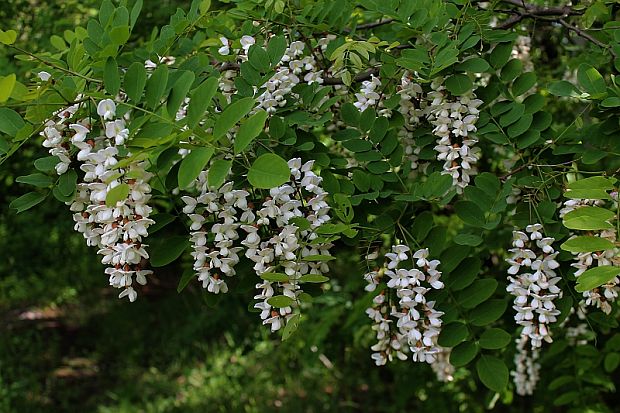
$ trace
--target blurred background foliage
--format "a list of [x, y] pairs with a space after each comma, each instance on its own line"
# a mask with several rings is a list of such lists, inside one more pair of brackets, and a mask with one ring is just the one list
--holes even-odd
[[[333, 268], [334, 280], [325, 294], [315, 300], [315, 311], [308, 311], [297, 334], [283, 343], [260, 325], [257, 314], [248, 311], [246, 298], [231, 293], [222, 301], [206, 298], [194, 283], [180, 294], [174, 293], [182, 268], [171, 266], [164, 268], [134, 304], [115, 298], [94, 252], [85, 245], [81, 235], [73, 231], [69, 209], [52, 199], [26, 214], [16, 215], [7, 204], [26, 190], [12, 179], [33, 169], [32, 161], [46, 153], [35, 141], [17, 157], [13, 157], [0, 168], [0, 413], [79, 412], [118, 413], [141, 412], [282, 412], [364, 411], [483, 412], [497, 403], [485, 389], [477, 388], [466, 370], [460, 370], [456, 381], [439, 387], [429, 366], [398, 362], [388, 368], [377, 368], [369, 356], [372, 337], [366, 315], [362, 277], [347, 277], [347, 285], [338, 285], [338, 275], [350, 275], [352, 267], [362, 269], [356, 258], [343, 256]], [[20, 32], [18, 43], [34, 52], [50, 49], [50, 36], [84, 23], [97, 13], [100, 0], [2, 0], [0, 8], [0, 26]], [[535, 38], [532, 56], [540, 78], [561, 78], [566, 69], [587, 58], [580, 46], [567, 42], [556, 28], [545, 26], [527, 34]], [[166, 24], [177, 7], [188, 9], [189, 0], [147, 0], [131, 41], [139, 43], [149, 37], [153, 28]], [[23, 79], [31, 68], [27, 63], [16, 65], [5, 47], [0, 50], [0, 76], [14, 71]], [[552, 107], [554, 119], [563, 122], [575, 118], [575, 109], [562, 103]], [[524, 400], [511, 406], [515, 412], [549, 411], [544, 405], [531, 406]]]

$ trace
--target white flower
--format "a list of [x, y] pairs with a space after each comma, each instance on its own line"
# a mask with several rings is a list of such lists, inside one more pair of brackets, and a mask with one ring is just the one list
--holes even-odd
[[230, 53], [229, 42], [227, 38], [222, 36], [221, 38], [220, 36], [220, 42], [221, 42], [223, 46], [218, 49], [218, 53], [221, 55], [227, 55]]
[[244, 51], [247, 53], [250, 47], [255, 44], [255, 40], [252, 36], [246, 35], [244, 35], [240, 40], [241, 45]]
[[39, 71], [37, 75], [41, 81], [47, 82], [51, 77], [51, 74], [45, 71]]
[[103, 117], [104, 120], [108, 120], [113, 119], [116, 114], [116, 106], [114, 102], [110, 99], [105, 99], [100, 101], [97, 107], [97, 111], [98, 115]]

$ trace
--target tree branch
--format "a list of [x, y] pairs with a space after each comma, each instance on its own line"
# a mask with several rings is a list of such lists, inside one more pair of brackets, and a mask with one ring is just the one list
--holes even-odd
[[604, 49], [608, 49], [613, 56], [617, 58], [616, 54], [610, 46], [604, 43], [600, 42], [600, 41], [581, 29], [568, 23], [563, 19], [558, 19], [559, 23], [570, 31], [574, 32], [579, 36], [583, 38]]
[[[353, 82], [361, 82], [365, 80], [370, 80], [373, 75], [375, 76], [379, 74], [380, 68], [374, 67], [364, 72], [360, 72], [354, 77]], [[323, 85], [339, 85], [344, 84], [340, 77], [328, 77], [324, 79]]]
[[[392, 22], [396, 19], [390, 18], [384, 20], [380, 20], [376, 22], [372, 22], [358, 25], [355, 28], [355, 30], [365, 30], [370, 29], [384, 25]], [[347, 28], [344, 30], [347, 34], [348, 33], [352, 31], [352, 29]]]

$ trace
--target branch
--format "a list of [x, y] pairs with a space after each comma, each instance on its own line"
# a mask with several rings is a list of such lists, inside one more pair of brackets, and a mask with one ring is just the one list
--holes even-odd
[[[363, 30], [370, 29], [384, 25], [392, 22], [396, 19], [390, 18], [384, 20], [380, 20], [376, 22], [372, 22], [358, 25], [359, 26], [355, 26], [355, 30]], [[343, 31], [347, 33], [348, 33], [352, 31], [352, 29], [347, 28]]]
[[[373, 75], [375, 76], [379, 74], [380, 68], [376, 67], [368, 70], [364, 72], [359, 73], [354, 77], [353, 82], [361, 82], [365, 80], [370, 80]], [[324, 79], [323, 85], [339, 85], [344, 84], [340, 77], [328, 77]]]
[[568, 30], [573, 31], [579, 36], [583, 38], [604, 49], [608, 49], [613, 56], [617, 57], [613, 49], [608, 45], [601, 42], [600, 41], [581, 29], [568, 23], [564, 19], [560, 19], [559, 22], [562, 26], [566, 27]]
[[[566, 6], [546, 7], [527, 3], [523, 0], [499, 0], [502, 2], [516, 7], [516, 9], [506, 11], [504, 12], [513, 14], [508, 19], [497, 26], [498, 29], [507, 29], [512, 27], [526, 18], [537, 19], [543, 19], [557, 21], [570, 16], [583, 14], [583, 11], [579, 10], [575, 10], [570, 6]], [[557, 17], [557, 19], [553, 19], [553, 17]]]

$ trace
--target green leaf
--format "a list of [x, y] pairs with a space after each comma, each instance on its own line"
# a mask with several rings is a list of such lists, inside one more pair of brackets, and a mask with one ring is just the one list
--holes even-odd
[[604, 78], [602, 76], [595, 68], [588, 64], [582, 63], [578, 68], [577, 74], [577, 78], [579, 83], [585, 91], [594, 97], [606, 94], [606, 86]]
[[506, 347], [511, 341], [511, 335], [507, 332], [501, 329], [497, 328], [491, 328], [491, 329], [484, 331], [479, 340], [479, 344], [481, 348], [486, 349], [500, 349]]
[[445, 84], [446, 89], [453, 95], [458, 96], [465, 94], [473, 88], [473, 83], [468, 75], [462, 74], [455, 74], [446, 79]]
[[267, 112], [263, 110], [259, 110], [240, 125], [239, 130], [235, 137], [234, 148], [234, 153], [240, 153], [263, 131], [266, 120], [268, 116]]
[[9, 108], [4, 107], [0, 107], [0, 132], [4, 133], [12, 137], [16, 136], [19, 130], [25, 126], [25, 123], [20, 115], [15, 111]]
[[50, 172], [55, 170], [55, 166], [60, 162], [59, 158], [55, 156], [49, 156], [37, 159], [34, 162], [35, 169], [36, 169], [42, 172]]
[[528, 91], [536, 84], [537, 78], [536, 74], [533, 72], [528, 72], [521, 75], [514, 81], [511, 89], [514, 96], [520, 96]]
[[571, 199], [602, 199], [611, 200], [609, 193], [602, 189], [576, 189], [574, 190], [569, 190], [564, 193], [564, 197]]
[[20, 213], [29, 209], [42, 202], [46, 197], [48, 193], [36, 192], [29, 192], [12, 201], [9, 205], [9, 207], [17, 210], [17, 213]]
[[329, 281], [329, 278], [322, 275], [316, 274], [307, 274], [300, 277], [299, 281], [309, 283], [323, 283]]
[[561, 249], [572, 252], [576, 253], [583, 252], [593, 252], [597, 251], [610, 250], [614, 248], [614, 244], [610, 241], [604, 238], [592, 236], [577, 236], [579, 237], [572, 238], [568, 240], [561, 245]]
[[347, 125], [357, 127], [359, 123], [360, 115], [359, 110], [351, 103], [347, 102], [342, 105], [340, 113], [342, 119]]
[[132, 8], [130, 15], [130, 27], [133, 28], [140, 14], [143, 4], [143, 0], [137, 0]]
[[194, 128], [198, 125], [208, 107], [212, 104], [212, 100], [217, 90], [219, 78], [216, 76], [208, 78], [197, 87], [192, 93], [190, 102], [188, 106], [186, 121], [189, 127]]
[[281, 295], [277, 296], [274, 296], [268, 299], [267, 303], [274, 307], [279, 308], [288, 307], [294, 303], [293, 299], [287, 296]]
[[476, 364], [476, 368], [479, 378], [486, 387], [496, 392], [500, 393], [504, 391], [508, 383], [509, 373], [508, 369], [502, 360], [494, 356], [482, 355]]
[[510, 137], [514, 138], [528, 131], [532, 123], [533, 119], [533, 115], [529, 114], [523, 114], [519, 120], [508, 127], [507, 132]]
[[483, 241], [483, 240], [480, 236], [473, 234], [457, 234], [454, 239], [454, 242], [459, 245], [470, 246], [476, 246], [480, 245]]
[[498, 282], [494, 279], [486, 278], [488, 279], [480, 279], [476, 281], [468, 287], [460, 292], [457, 299], [459, 303], [462, 307], [467, 309], [475, 307], [486, 300], [491, 297], [497, 288]]
[[161, 267], [171, 263], [177, 259], [189, 246], [189, 239], [185, 236], [167, 236], [151, 243], [150, 248], [150, 263], [152, 267]]
[[591, 290], [609, 282], [609, 281], [620, 274], [620, 267], [606, 265], [588, 269], [577, 278], [576, 291], [583, 292]]
[[127, 199], [130, 191], [128, 184], [123, 183], [109, 190], [106, 197], [106, 206], [111, 207], [115, 206], [118, 202]]
[[177, 288], [177, 292], [180, 293], [182, 292], [184, 288], [188, 285], [192, 278], [194, 278], [195, 274], [193, 270], [194, 269], [189, 268], [185, 269], [180, 280], [179, 281]]
[[280, 35], [281, 36], [275, 36], [270, 39], [267, 46], [267, 51], [272, 67], [279, 63], [287, 49], [287, 42], [284, 36]]
[[230, 171], [232, 164], [232, 160], [225, 160], [219, 159], [212, 162], [209, 168], [208, 175], [208, 185], [214, 187], [219, 188], [225, 181]]
[[508, 61], [511, 55], [512, 49], [512, 43], [498, 43], [495, 47], [491, 53], [489, 61], [494, 68], [499, 69], [505, 65]]
[[478, 347], [475, 343], [471, 342], [463, 342], [452, 349], [451, 353], [450, 351], [449, 362], [455, 367], [461, 367], [466, 365], [474, 359], [478, 353]]
[[68, 171], [60, 176], [58, 182], [58, 189], [61, 194], [66, 197], [71, 196], [74, 192], [76, 188], [77, 182], [77, 174], [74, 169], [69, 169]]
[[286, 322], [286, 326], [284, 328], [282, 332], [282, 341], [284, 341], [288, 339], [298, 328], [301, 320], [301, 315], [299, 314], [294, 314], [293, 316], [289, 318]]
[[476, 227], [482, 227], [485, 223], [485, 219], [483, 211], [472, 201], [458, 201], [454, 206], [455, 211], [458, 217], [464, 222], [469, 225]]
[[614, 189], [614, 183], [611, 179], [600, 176], [593, 176], [595, 177], [586, 178], [582, 179], [572, 182], [567, 185], [567, 189], [575, 190], [580, 189], [595, 189], [610, 190]]
[[125, 91], [130, 99], [135, 102], [140, 102], [146, 83], [147, 77], [146, 70], [143, 64], [138, 62], [133, 62], [130, 66], [125, 74], [123, 83]]
[[198, 176], [208, 163], [214, 153], [214, 149], [210, 147], [197, 147], [192, 149], [190, 153], [182, 160], [178, 172], [178, 184], [181, 189], [187, 188]]
[[467, 339], [469, 332], [465, 324], [459, 321], [455, 321], [447, 324], [443, 326], [440, 334], [438, 338], [438, 344], [443, 347], [453, 347]]
[[120, 77], [117, 64], [115, 59], [109, 56], [105, 63], [103, 77], [105, 88], [108, 93], [112, 95], [117, 95], [120, 89]]
[[194, 73], [190, 71], [183, 71], [174, 84], [169, 95], [167, 102], [167, 110], [169, 115], [173, 118], [177, 115], [176, 114], [188, 93], [194, 81], [195, 77]]
[[[476, 257], [468, 257], [462, 260], [459, 260], [454, 266], [447, 278], [447, 284], [451, 291], [459, 291], [469, 286], [476, 278], [480, 272], [481, 266], [481, 261]], [[468, 251], [467, 256], [469, 253], [469, 248]]]
[[16, 75], [12, 73], [4, 77], [0, 77], [0, 103], [6, 102], [10, 97], [16, 83]]
[[620, 354], [615, 352], [611, 352], [613, 353], [609, 353], [605, 356], [604, 363], [604, 367], [606, 372], [610, 373], [617, 369], [617, 368], [620, 363]]
[[515, 58], [508, 61], [505, 66], [501, 69], [500, 77], [503, 82], [509, 82], [516, 78], [517, 76], [521, 74], [523, 68], [523, 64], [520, 59]]
[[151, 225], [148, 229], [149, 234], [152, 234], [158, 231], [175, 220], [176, 216], [166, 213], [158, 213], [150, 216], [150, 218], [156, 222]]
[[514, 123], [522, 117], [524, 113], [525, 109], [525, 105], [521, 103], [513, 103], [510, 110], [508, 112], [501, 116], [499, 122], [502, 127], [508, 126]]
[[261, 278], [267, 281], [274, 282], [288, 282], [289, 280], [289, 276], [285, 274], [279, 273], [269, 273], [268, 272], [260, 274], [260, 278]]
[[477, 326], [485, 326], [499, 319], [504, 313], [508, 305], [507, 301], [500, 299], [491, 299], [481, 304], [473, 309], [470, 314], [470, 320], [472, 325]]
[[276, 154], [270, 153], [265, 153], [255, 160], [248, 172], [248, 181], [253, 187], [261, 189], [271, 189], [283, 184], [290, 179], [290, 170], [286, 161]]
[[564, 97], [572, 97], [579, 96], [580, 93], [573, 84], [567, 81], [562, 80], [556, 81], [551, 83], [548, 88], [549, 92], [550, 93], [555, 96]]
[[49, 187], [53, 182], [50, 176], [39, 173], [29, 174], [31, 175], [21, 176], [16, 178], [16, 182], [23, 183], [43, 188], [45, 187]]
[[466, 60], [457, 65], [456, 65], [455, 69], [460, 71], [476, 73], [482, 73], [487, 71], [490, 67], [489, 63], [485, 60], [479, 57], [474, 57]]
[[233, 128], [237, 122], [243, 118], [254, 106], [255, 102], [254, 98], [250, 97], [245, 97], [227, 106], [225, 110], [220, 115], [216, 121], [213, 131], [213, 135], [215, 139], [218, 139], [226, 134], [229, 130]]
[[269, 70], [270, 66], [270, 57], [268, 53], [260, 46], [255, 44], [250, 47], [248, 54], [248, 61], [251, 66], [255, 69], [260, 72], [265, 73]]
[[159, 65], [152, 74], [148, 80], [146, 84], [146, 92], [145, 97], [146, 99], [146, 103], [149, 108], [155, 108], [159, 103], [166, 89], [167, 85], [168, 77], [169, 73], [166, 65]]
[[586, 206], [575, 209], [564, 216], [564, 226], [570, 229], [587, 230], [597, 230], [614, 228], [608, 221], [616, 216], [613, 212], [603, 208], [594, 206]]
[[17, 37], [17, 32], [13, 30], [8, 30], [6, 31], [0, 30], [0, 43], [7, 45], [11, 45], [12, 44], [16, 41]]

